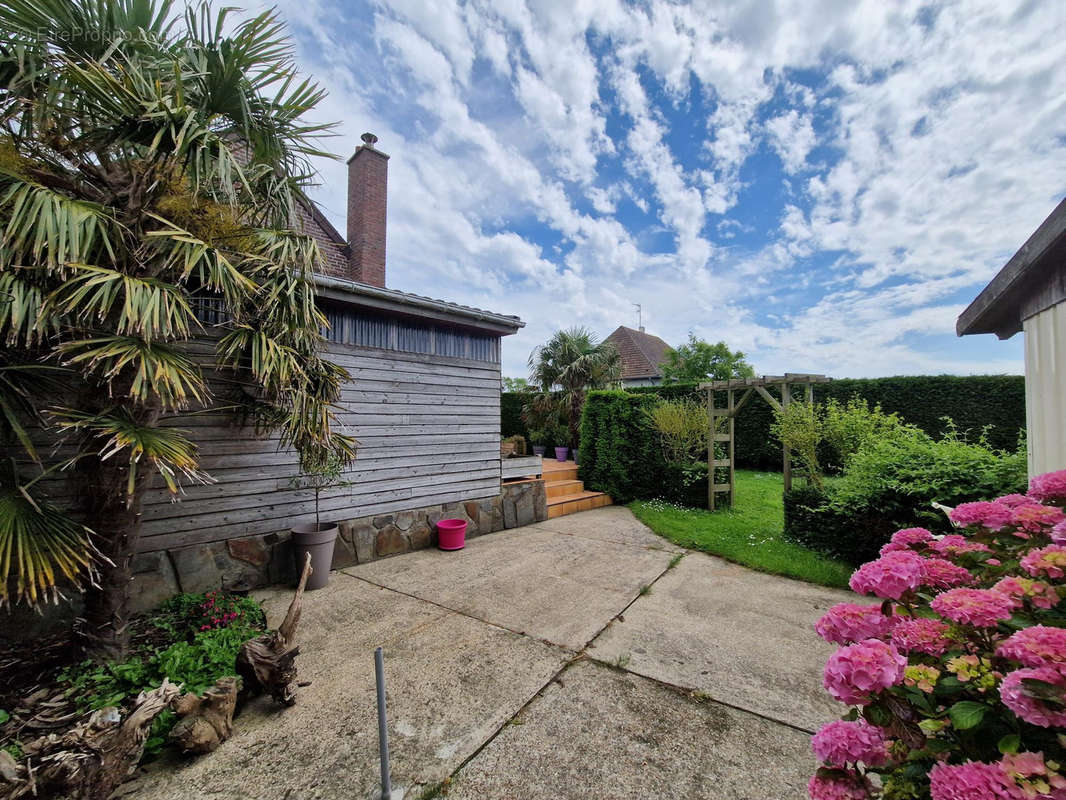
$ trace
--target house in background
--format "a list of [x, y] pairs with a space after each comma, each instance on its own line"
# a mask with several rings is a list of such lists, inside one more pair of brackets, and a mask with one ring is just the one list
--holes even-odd
[[1001, 339], [1006, 339], [1024, 331], [1028, 460], [1030, 476], [1066, 468], [1066, 200], [1063, 200], [956, 321], [958, 336], [993, 332]]
[[[322, 517], [340, 524], [333, 568], [429, 546], [442, 517], [467, 519], [469, 536], [538, 521], [548, 517], [543, 481], [501, 482], [500, 436], [501, 340], [525, 324], [518, 318], [387, 288], [385, 254], [388, 156], [375, 147], [377, 137], [367, 134], [348, 164], [347, 237], [342, 236], [313, 204], [300, 208], [303, 230], [316, 237], [323, 255], [317, 282], [318, 301], [329, 322], [327, 357], [346, 368], [352, 378], [342, 388], [338, 422], [359, 441], [358, 457], [344, 478], [352, 483], [323, 493]], [[291, 526], [313, 520], [314, 504], [312, 494], [290, 487], [298, 471], [297, 453], [236, 423], [232, 415], [221, 411], [178, 421], [185, 428], [191, 419], [203, 466], [217, 481], [209, 486], [187, 486], [181, 502], [173, 503], [162, 486], [153, 490], [145, 501], [139, 554], [134, 562], [134, 606], [144, 609], [179, 591], [196, 592], [240, 583], [255, 586], [284, 579], [292, 566], [286, 542]], [[227, 376], [217, 375], [215, 396], [225, 398]], [[207, 359], [214, 345], [206, 340], [195, 347]], [[204, 322], [224, 324], [207, 312]]]
[[653, 386], [661, 384], [663, 376], [661, 366], [666, 359], [666, 355], [670, 347], [665, 341], [658, 337], [647, 333], [642, 325], [638, 331], [621, 325], [605, 340], [614, 344], [620, 355], [623, 366], [621, 383], [624, 388], [644, 386]]

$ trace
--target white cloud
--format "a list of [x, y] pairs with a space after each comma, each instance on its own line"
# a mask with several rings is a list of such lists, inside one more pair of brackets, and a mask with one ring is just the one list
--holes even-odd
[[[389, 273], [392, 286], [525, 316], [529, 328], [505, 343], [505, 373], [520, 374], [529, 350], [561, 324], [586, 323], [604, 335], [632, 316], [631, 302], [643, 303], [649, 328], [675, 343], [689, 331], [744, 347], [763, 371], [815, 369], [837, 375], [1019, 369], [1017, 345], [959, 343], [951, 337], [954, 316], [1062, 197], [1066, 184], [1066, 41], [1060, 36], [1066, 9], [1057, 5], [960, 0], [919, 19], [925, 0], [799, 0], [630, 4], [621, 0], [378, 1], [372, 11], [354, 11], [334, 0], [290, 0], [282, 6], [298, 36], [300, 60], [332, 91], [320, 118], [344, 120], [334, 148], [347, 156], [363, 130], [377, 132], [390, 161]], [[323, 186], [316, 196], [343, 231], [344, 163], [322, 162]], [[780, 156], [783, 171], [751, 170], [763, 142]]]

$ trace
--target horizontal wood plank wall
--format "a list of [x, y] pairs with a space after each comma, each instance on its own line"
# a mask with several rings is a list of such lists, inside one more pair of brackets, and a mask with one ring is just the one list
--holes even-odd
[[[320, 508], [325, 518], [338, 521], [375, 514], [496, 496], [500, 490], [500, 368], [498, 363], [330, 344], [327, 357], [348, 369], [352, 377], [342, 390], [340, 422], [360, 443], [358, 457], [346, 479], [354, 485], [324, 491]], [[202, 467], [218, 481], [212, 485], [187, 487], [181, 501], [172, 503], [165, 489], [154, 487], [146, 499], [140, 551], [147, 552], [287, 530], [295, 524], [314, 521], [313, 494], [290, 489], [289, 482], [297, 473], [297, 455], [289, 449], [278, 450], [276, 438], [257, 438], [251, 428], [237, 426], [230, 415], [213, 413], [188, 417], [174, 424], [189, 430], [200, 447]], [[203, 356], [210, 352], [210, 345], [205, 343]]]

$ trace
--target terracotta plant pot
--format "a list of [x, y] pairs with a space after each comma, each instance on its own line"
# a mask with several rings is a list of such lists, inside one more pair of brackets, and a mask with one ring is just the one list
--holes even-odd
[[322, 588], [328, 584], [335, 542], [339, 528], [331, 523], [313, 524], [297, 525], [292, 528], [292, 542], [297, 566], [302, 568], [307, 553], [311, 555], [312, 573], [307, 582], [306, 590], [314, 590]]

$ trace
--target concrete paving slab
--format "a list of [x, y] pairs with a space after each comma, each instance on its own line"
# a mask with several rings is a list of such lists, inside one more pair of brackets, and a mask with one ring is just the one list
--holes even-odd
[[602, 800], [653, 798], [660, 800], [793, 800], [806, 796], [805, 784], [816, 766], [805, 734], [712, 702], [698, 703], [653, 681], [585, 661], [571, 667], [521, 714], [515, 725], [509, 725], [454, 777], [447, 794], [448, 800], [552, 800], [586, 798]]
[[818, 638], [812, 626], [828, 607], [840, 602], [858, 600], [851, 592], [826, 588], [754, 571], [701, 553], [690, 553], [624, 614], [624, 620], [616, 621], [594, 642], [589, 654], [608, 663], [626, 659], [629, 670], [678, 686], [701, 690], [723, 701], [811, 730], [840, 715], [842, 707], [831, 700], [822, 687], [822, 669], [835, 648]]
[[507, 628], [575, 650], [582, 649], [589, 640], [667, 567], [674, 553], [605, 540], [565, 535], [534, 526], [476, 538], [460, 551], [427, 550], [345, 569], [350, 575], [427, 600]]
[[[298, 637], [301, 648], [298, 664], [300, 679], [311, 681], [292, 708], [283, 709], [262, 698], [249, 706], [236, 721], [234, 736], [214, 753], [188, 762], [174, 760], [151, 766], [132, 788], [145, 800], [210, 797], [219, 800], [334, 800], [370, 797], [378, 783], [377, 740], [373, 648], [384, 645], [394, 783], [405, 786], [436, 782], [446, 777], [534, 695], [567, 660], [564, 651], [341, 574], [333, 574], [329, 587], [306, 594]], [[291, 589], [267, 592], [265, 604], [271, 624], [278, 625], [290, 600]]]
[[608, 541], [640, 547], [665, 550], [674, 553], [684, 550], [654, 533], [642, 523], [624, 506], [608, 506], [602, 508], [547, 520], [530, 527], [526, 530], [548, 530], [566, 535]]

